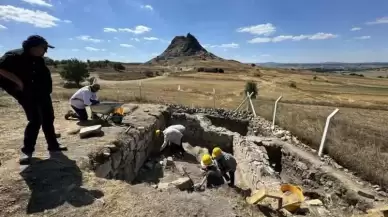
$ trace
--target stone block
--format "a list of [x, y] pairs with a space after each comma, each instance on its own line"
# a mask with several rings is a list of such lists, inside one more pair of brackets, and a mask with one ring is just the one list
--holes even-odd
[[89, 137], [101, 135], [102, 131], [102, 126], [100, 125], [96, 125], [92, 126], [86, 127], [80, 129], [80, 133], [79, 134], [81, 139], [87, 138]]
[[117, 169], [119, 166], [121, 162], [122, 158], [121, 152], [119, 151], [116, 152], [111, 155], [112, 156], [113, 168], [113, 169]]
[[112, 170], [112, 161], [110, 160], [106, 161], [105, 163], [98, 166], [95, 171], [96, 176], [100, 178], [106, 178], [108, 175]]
[[188, 190], [193, 187], [193, 183], [191, 179], [187, 177], [183, 177], [183, 178], [178, 179], [170, 183], [174, 186], [180, 190]]

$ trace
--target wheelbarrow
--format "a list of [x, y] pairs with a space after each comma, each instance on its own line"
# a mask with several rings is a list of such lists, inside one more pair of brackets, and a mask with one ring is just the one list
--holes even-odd
[[113, 122], [118, 124], [121, 123], [124, 115], [124, 111], [122, 107], [124, 103], [112, 102], [101, 102], [101, 103], [93, 105], [90, 106], [91, 111], [92, 119], [100, 119], [104, 121], [112, 120]]
[[[94, 120], [99, 119], [105, 121], [112, 120], [114, 123], [119, 124], [121, 123], [124, 115], [124, 111], [122, 107], [123, 103], [113, 102], [101, 102], [101, 103], [93, 105], [90, 106], [92, 119]], [[67, 120], [71, 117], [76, 118], [76, 116], [75, 112], [70, 110], [65, 116], [66, 121]]]

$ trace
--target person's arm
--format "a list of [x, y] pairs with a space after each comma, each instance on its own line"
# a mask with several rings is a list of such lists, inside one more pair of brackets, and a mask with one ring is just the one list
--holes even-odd
[[23, 83], [16, 75], [9, 71], [12, 67], [12, 66], [16, 64], [15, 61], [16, 56], [12, 54], [7, 54], [6, 52], [0, 59], [0, 79], [3, 78], [4, 78], [11, 81], [16, 84], [18, 89], [22, 91], [24, 86]]
[[84, 105], [89, 106], [92, 104], [91, 100], [91, 96], [90, 92], [86, 91], [82, 93], [83, 101], [84, 101]]
[[167, 135], [168, 134], [164, 134], [164, 141], [161, 147], [160, 151], [161, 151], [167, 146], [169, 139]]

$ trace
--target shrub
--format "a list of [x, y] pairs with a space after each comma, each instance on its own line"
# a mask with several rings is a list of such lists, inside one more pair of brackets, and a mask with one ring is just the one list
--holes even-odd
[[218, 71], [220, 73], [224, 73], [224, 70], [221, 68], [219, 68]]
[[145, 76], [150, 77], [154, 77], [154, 73], [151, 71], [145, 71], [143, 72]]
[[317, 76], [315, 76], [314, 75], [313, 80], [316, 80], [317, 78]]
[[113, 66], [114, 70], [119, 71], [120, 71], [127, 69], [120, 63], [115, 63]]
[[253, 63], [250, 65], [253, 67], [257, 66]]
[[382, 76], [378, 76], [378, 78], [385, 78]]
[[59, 73], [62, 78], [67, 81], [74, 82], [75, 84], [79, 86], [80, 82], [83, 82], [86, 78], [90, 76], [90, 74], [87, 68], [87, 64], [77, 59], [72, 59], [67, 61], [63, 68]]
[[252, 99], [256, 99], [258, 92], [257, 83], [253, 81], [247, 81], [245, 85], [244, 93], [246, 96], [247, 92], [250, 93], [254, 92], [253, 93], [251, 97]]
[[297, 86], [296, 87], [296, 82], [292, 81], [291, 81], [289, 85], [291, 88], [296, 88]]
[[256, 72], [254, 72], [253, 75], [255, 77], [260, 77], [263, 75], [258, 71]]

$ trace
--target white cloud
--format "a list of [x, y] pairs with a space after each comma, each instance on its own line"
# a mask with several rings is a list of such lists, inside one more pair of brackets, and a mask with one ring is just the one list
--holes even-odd
[[202, 47], [207, 48], [239, 48], [239, 44], [233, 43], [230, 43], [228, 44], [215, 45], [207, 44], [202, 45]]
[[148, 32], [152, 30], [152, 28], [146, 26], [140, 25], [139, 25], [134, 28], [117, 28], [119, 29], [113, 28], [108, 28], [110, 27], [104, 28], [104, 32], [128, 32], [136, 34], [142, 34]]
[[159, 55], [159, 53], [154, 53], [156, 52], [150, 54], [152, 55], [150, 56], [155, 57]]
[[78, 49], [72, 49], [72, 51], [76, 52], [80, 50]]
[[350, 30], [353, 31], [359, 31], [363, 28], [358, 27], [354, 27]]
[[105, 51], [105, 49], [101, 49], [92, 47], [86, 47], [84, 48], [88, 51]]
[[271, 38], [265, 37], [266, 38], [260, 37], [259, 37], [249, 40], [248, 43], [253, 43], [251, 44], [258, 43], [262, 43], [275, 42], [273, 43], [289, 40], [293, 41], [310, 40], [321, 40], [330, 39], [338, 37], [337, 35], [329, 33], [315, 33], [317, 34], [309, 35], [300, 35], [296, 36], [288, 35], [282, 35]]
[[337, 35], [329, 33], [325, 33], [319, 32], [321, 33], [317, 33], [308, 37], [308, 39], [313, 40], [322, 40], [336, 38], [337, 36]]
[[141, 8], [151, 10], [149, 11], [153, 11], [153, 7], [150, 5], [142, 5]]
[[90, 36], [86, 35], [82, 35], [80, 36], [75, 37], [79, 40], [92, 42], [95, 43], [99, 43], [103, 41], [104, 40], [93, 38]]
[[72, 21], [68, 20], [63, 20], [64, 23], [72, 23]]
[[257, 37], [258, 38], [254, 38], [248, 41], [248, 43], [254, 44], [257, 43], [267, 43], [272, 41], [272, 40], [271, 38], [267, 38]]
[[136, 26], [134, 29], [126, 28], [119, 28], [118, 31], [123, 32], [128, 32], [136, 34], [142, 34], [148, 32], [152, 30], [152, 28], [146, 26], [140, 25]]
[[103, 31], [106, 32], [116, 32], [118, 31], [114, 28], [112, 28], [106, 27], [108, 28], [104, 28]]
[[130, 40], [138, 42], [141, 40], [138, 38], [131, 38]]
[[23, 1], [30, 4], [35, 5], [46, 7], [52, 7], [53, 5], [46, 2], [47, 1], [41, 0], [21, 0]]
[[219, 45], [219, 47], [224, 48], [239, 48], [239, 44], [234, 43], [231, 43], [227, 44], [223, 44]]
[[121, 47], [130, 48], [135, 47], [133, 45], [127, 44], [120, 44]]
[[359, 37], [355, 37], [355, 39], [362, 40], [370, 39], [372, 37], [370, 36], [361, 36]]
[[144, 40], [155, 41], [155, 40], [159, 40], [159, 38], [153, 37], [144, 37]]
[[119, 38], [117, 37], [115, 37], [112, 39], [119, 40]]
[[256, 35], [265, 35], [265, 36], [273, 34], [275, 31], [276, 33], [276, 28], [273, 24], [269, 23], [265, 24], [261, 24], [253, 26], [243, 27], [240, 28], [236, 30], [237, 32], [244, 33], [248, 33]]
[[0, 24], [0, 30], [5, 29], [7, 29], [7, 27], [3, 25]]
[[381, 17], [383, 18], [378, 18], [374, 21], [370, 22], [365, 23], [369, 25], [380, 24], [388, 24], [388, 17]]
[[269, 54], [261, 54], [260, 57], [271, 57], [271, 55]]
[[9, 5], [0, 5], [0, 20], [11, 21], [13, 21], [21, 23], [27, 23], [39, 28], [48, 28], [56, 26], [60, 19], [51, 15], [46, 12], [37, 10], [32, 10], [16, 7]]

